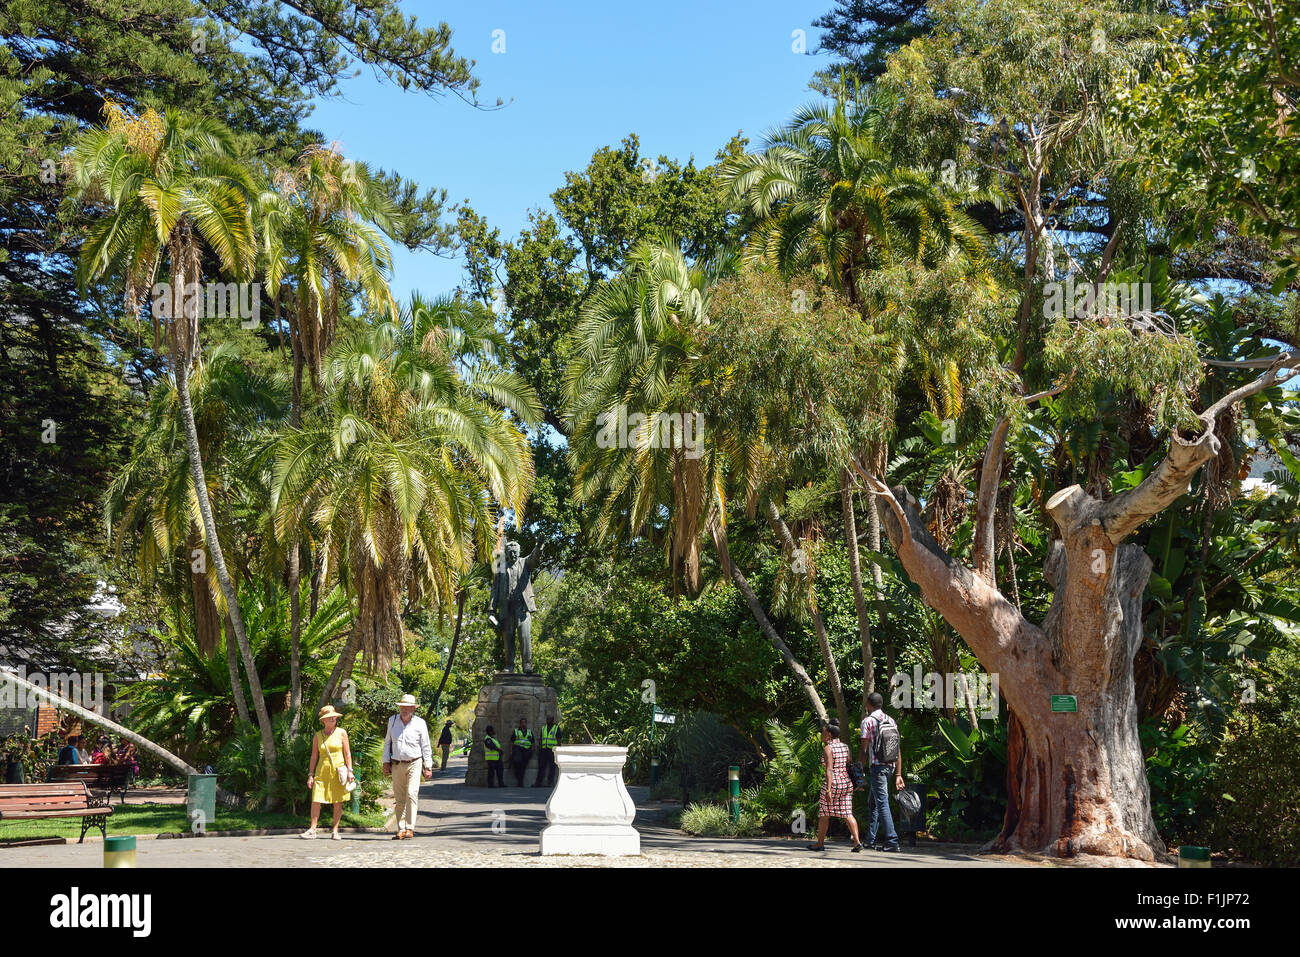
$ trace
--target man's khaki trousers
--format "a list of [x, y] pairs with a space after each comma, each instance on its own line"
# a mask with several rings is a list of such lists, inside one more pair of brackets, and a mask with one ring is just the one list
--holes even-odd
[[394, 810], [398, 832], [413, 830], [417, 814], [418, 798], [422, 766], [422, 761], [418, 759], [405, 764], [396, 762], [392, 763], [392, 771], [394, 802]]

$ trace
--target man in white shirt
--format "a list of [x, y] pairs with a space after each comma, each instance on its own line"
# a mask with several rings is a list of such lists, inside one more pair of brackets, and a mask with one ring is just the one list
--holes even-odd
[[399, 702], [399, 714], [389, 718], [383, 751], [383, 773], [392, 776], [397, 830], [393, 840], [414, 838], [413, 826], [416, 819], [421, 771], [425, 780], [431, 779], [433, 764], [431, 739], [425, 720], [415, 715], [417, 703], [413, 695], [405, 693]]

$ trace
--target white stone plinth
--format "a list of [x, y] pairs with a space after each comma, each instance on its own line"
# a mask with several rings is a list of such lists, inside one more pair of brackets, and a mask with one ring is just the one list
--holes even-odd
[[542, 855], [586, 855], [623, 856], [640, 854], [639, 833], [631, 826], [637, 810], [626, 789], [621, 774], [627, 755], [627, 748], [601, 745], [559, 746], [555, 754], [559, 777], [546, 808], [548, 825], [539, 835]]

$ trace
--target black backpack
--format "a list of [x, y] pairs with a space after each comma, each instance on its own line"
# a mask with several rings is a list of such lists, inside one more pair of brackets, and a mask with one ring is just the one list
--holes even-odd
[[882, 718], [877, 720], [877, 728], [873, 739], [872, 752], [873, 761], [877, 764], [892, 765], [898, 758], [900, 750], [900, 737], [896, 723], [886, 715], [882, 714]]

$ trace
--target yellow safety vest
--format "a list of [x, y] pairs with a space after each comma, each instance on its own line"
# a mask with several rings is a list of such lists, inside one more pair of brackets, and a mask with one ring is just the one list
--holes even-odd
[[485, 736], [485, 761], [498, 761], [500, 758], [500, 744], [493, 736]]
[[554, 749], [558, 743], [558, 725], [543, 725], [541, 730], [542, 740], [542, 747], [548, 749]]
[[513, 739], [513, 743], [521, 747], [531, 749], [532, 745], [532, 736], [531, 731], [525, 730], [515, 729]]

